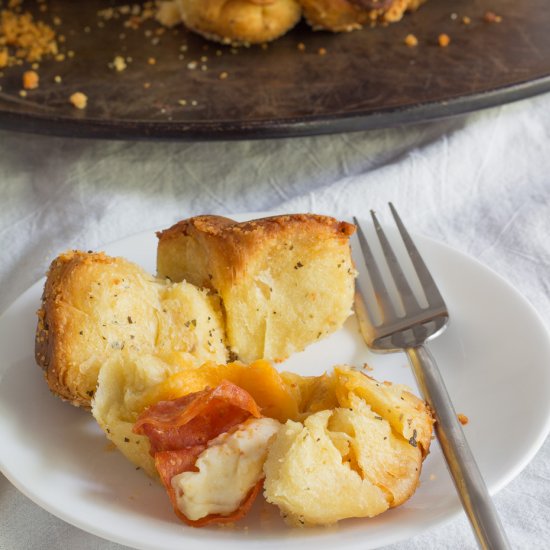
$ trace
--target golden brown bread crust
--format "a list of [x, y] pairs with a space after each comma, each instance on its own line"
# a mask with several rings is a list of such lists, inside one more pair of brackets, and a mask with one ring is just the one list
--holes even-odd
[[167, 230], [158, 233], [157, 270], [159, 275], [175, 281], [183, 280], [210, 290], [220, 296], [224, 306], [228, 341], [231, 348], [245, 363], [263, 358], [280, 361], [339, 328], [350, 314], [353, 299], [355, 271], [351, 259], [349, 237], [355, 230], [354, 226], [330, 217], [311, 214], [296, 214], [269, 217], [241, 223], [218, 216], [200, 216], [181, 221]]
[[155, 279], [136, 265], [121, 258], [111, 258], [102, 253], [87, 253], [79, 251], [70, 251], [61, 255], [53, 261], [48, 273], [38, 317], [35, 345], [35, 360], [43, 370], [48, 384], [53, 393], [77, 406], [89, 407], [96, 387], [98, 371], [106, 360], [122, 351], [139, 354], [179, 354], [177, 361], [194, 361], [217, 360], [223, 362], [227, 357], [222, 315], [217, 297], [208, 295], [191, 285], [175, 285]]
[[[161, 258], [163, 249], [181, 237], [190, 237], [209, 247], [211, 256], [216, 255], [216, 261], [223, 260], [227, 267], [224, 276], [229, 276], [232, 283], [246, 273], [246, 267], [250, 262], [250, 254], [263, 249], [264, 244], [270, 240], [277, 239], [283, 243], [285, 236], [291, 238], [296, 229], [303, 233], [313, 234], [317, 240], [330, 239], [337, 239], [347, 244], [349, 238], [355, 231], [355, 226], [343, 221], [339, 221], [332, 217], [313, 214], [292, 214], [274, 216], [243, 222], [239, 222], [225, 217], [213, 215], [202, 215], [183, 220], [165, 230], [158, 232], [159, 244], [157, 264]], [[213, 282], [214, 276], [211, 272], [197, 281], [196, 272], [179, 274], [174, 277], [161, 266], [157, 265], [159, 275], [168, 277], [175, 281], [186, 280], [200, 287], [215, 289]]]
[[378, 22], [387, 23], [399, 21], [403, 16], [405, 12], [417, 9], [425, 0], [300, 0], [305, 18], [312, 27], [317, 30], [328, 30], [336, 32], [344, 32], [359, 29], [365, 26], [372, 26]]
[[52, 392], [70, 401], [77, 406], [88, 406], [93, 393], [86, 397], [73, 395], [67, 388], [63, 381], [63, 375], [58, 372], [58, 365], [63, 362], [65, 351], [61, 345], [61, 340], [58, 336], [64, 333], [67, 320], [56, 315], [58, 307], [64, 300], [64, 281], [69, 278], [78, 266], [93, 263], [111, 264], [114, 259], [108, 257], [102, 253], [93, 254], [76, 251], [68, 251], [55, 259], [50, 266], [42, 296], [42, 306], [37, 312], [38, 320], [35, 341], [35, 358], [38, 365], [43, 369], [46, 380]]
[[225, 43], [240, 44], [264, 43], [275, 39], [283, 35], [297, 23], [301, 16], [301, 9], [297, 0], [178, 0], [183, 21], [189, 29], [209, 39]]
[[304, 377], [291, 373], [281, 374], [300, 402], [305, 398], [306, 406], [299, 402], [299, 408], [307, 415], [298, 422], [289, 419], [272, 444], [264, 469], [266, 476], [264, 485], [266, 500], [280, 507], [285, 521], [295, 526], [329, 524], [350, 517], [371, 517], [401, 504], [411, 497], [418, 485], [422, 462], [429, 450], [433, 426], [433, 417], [428, 407], [411, 393], [406, 386], [383, 383], [345, 366], [334, 367], [333, 373], [319, 377]]

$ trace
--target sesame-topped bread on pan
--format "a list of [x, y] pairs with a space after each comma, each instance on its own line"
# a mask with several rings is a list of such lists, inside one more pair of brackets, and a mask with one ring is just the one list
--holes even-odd
[[167, 277], [174, 281], [185, 281], [209, 289], [221, 298], [225, 315], [227, 340], [231, 350], [246, 363], [262, 358], [280, 361], [340, 328], [352, 311], [355, 271], [351, 257], [349, 238], [355, 229], [353, 225], [325, 216], [309, 214], [298, 214], [269, 217], [240, 223], [224, 217], [205, 215], [184, 220], [158, 234], [157, 268], [159, 277]]
[[206, 361], [226, 362], [227, 356], [223, 320], [218, 297], [207, 293], [188, 283], [173, 284], [168, 281], [156, 279], [131, 262], [99, 253], [69, 251], [56, 258], [50, 266], [42, 298], [35, 343], [36, 362], [44, 369], [47, 382], [52, 392], [78, 406], [88, 407], [95, 391], [99, 368], [112, 356], [120, 353], [153, 354], [175, 358], [175, 362], [201, 364]]

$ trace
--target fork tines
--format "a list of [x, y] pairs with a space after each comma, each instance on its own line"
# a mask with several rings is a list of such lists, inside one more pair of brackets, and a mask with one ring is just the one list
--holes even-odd
[[[426, 298], [427, 307], [421, 306], [385, 233], [380, 224], [375, 212], [371, 210], [371, 214], [374, 226], [379, 243], [405, 314], [404, 317], [399, 315], [391, 299], [389, 290], [366, 236], [355, 216], [354, 221], [358, 229], [358, 237], [364, 257], [366, 267], [376, 298], [376, 302], [382, 315], [382, 322], [376, 328], [386, 328], [386, 334], [409, 328], [414, 325], [426, 323], [435, 318], [448, 316], [446, 306], [434, 280], [392, 203], [388, 203], [407, 252]], [[371, 321], [375, 316], [369, 313], [371, 324], [376, 325]]]

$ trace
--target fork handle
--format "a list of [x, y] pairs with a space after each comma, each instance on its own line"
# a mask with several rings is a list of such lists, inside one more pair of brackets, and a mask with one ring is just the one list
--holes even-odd
[[405, 349], [421, 393], [433, 411], [436, 419], [435, 431], [454, 482], [467, 515], [474, 531], [480, 547], [485, 550], [503, 550], [511, 548], [484, 481], [467, 442], [439, 370], [433, 357], [426, 347], [419, 346]]

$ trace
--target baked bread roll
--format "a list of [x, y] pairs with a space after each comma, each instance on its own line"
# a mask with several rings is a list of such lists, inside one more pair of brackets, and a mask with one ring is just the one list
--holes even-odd
[[[378, 382], [359, 372], [344, 368], [336, 368], [331, 376], [302, 379], [301, 390], [309, 398], [308, 386], [317, 386], [314, 393], [321, 396], [319, 385], [324, 386], [327, 394], [332, 392], [338, 406], [309, 414], [302, 423], [289, 420], [278, 433], [270, 449], [264, 468], [265, 475], [264, 494], [267, 500], [279, 507], [285, 520], [295, 526], [332, 524], [344, 518], [359, 517], [371, 517], [405, 502], [414, 492], [417, 487], [423, 459], [428, 453], [432, 435], [433, 418], [427, 406], [402, 386]], [[313, 399], [312, 408], [317, 408]]]
[[52, 392], [75, 405], [88, 407], [95, 390], [99, 368], [111, 357], [125, 350], [145, 354], [161, 354], [177, 352], [187, 361], [201, 364], [206, 361], [224, 362], [227, 358], [222, 314], [218, 297], [207, 293], [187, 283], [176, 284], [153, 278], [136, 265], [121, 258], [113, 258], [100, 253], [70, 251], [55, 258], [49, 270], [39, 311], [35, 347], [36, 362], [44, 369], [47, 382]]
[[262, 43], [271, 41], [283, 35], [297, 23], [301, 17], [301, 9], [297, 0], [177, 0], [179, 4], [182, 18], [187, 28], [209, 39], [225, 43], [238, 44], [245, 44]]
[[299, 214], [270, 217], [241, 223], [218, 216], [200, 216], [181, 221], [169, 229], [158, 233], [157, 269], [160, 277], [167, 277], [174, 281], [186, 281], [200, 287], [208, 288], [222, 299], [225, 315], [227, 340], [232, 351], [246, 364], [260, 358], [279, 361], [340, 328], [352, 311], [355, 271], [351, 257], [349, 237], [355, 230], [354, 226], [328, 217], [309, 214]]
[[378, 22], [387, 23], [399, 21], [403, 16], [405, 12], [417, 9], [425, 0], [299, 0], [306, 20], [316, 30], [328, 30], [336, 32], [352, 31], [368, 25], [372, 26]]

